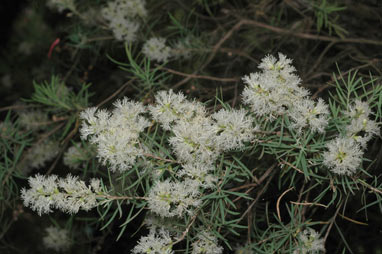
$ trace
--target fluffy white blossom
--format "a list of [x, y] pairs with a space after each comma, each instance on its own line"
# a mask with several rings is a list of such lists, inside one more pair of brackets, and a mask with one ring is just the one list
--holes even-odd
[[145, 151], [139, 141], [139, 135], [144, 129], [150, 125], [149, 121], [140, 114], [145, 113], [145, 107], [140, 103], [134, 102], [124, 98], [123, 100], [119, 100], [114, 103], [115, 109], [111, 112], [104, 110], [98, 110], [95, 108], [88, 108], [79, 115], [84, 120], [80, 130], [82, 139], [86, 139], [91, 135], [90, 142], [97, 145], [97, 153], [100, 160], [104, 165], [110, 165], [110, 169], [113, 171], [117, 170], [124, 171], [130, 168], [135, 162], [137, 158], [143, 156]]
[[283, 54], [279, 53], [279, 60], [272, 56], [268, 56], [264, 58], [259, 66], [262, 72], [252, 73], [248, 76], [244, 76], [243, 79], [246, 86], [242, 94], [243, 102], [251, 107], [252, 112], [258, 116], [268, 116], [271, 121], [278, 116], [286, 113], [289, 108], [297, 101], [309, 95], [309, 92], [305, 89], [299, 86], [301, 81], [299, 77], [294, 74], [295, 68], [289, 64], [291, 64], [291, 60], [286, 58]]
[[340, 175], [350, 175], [354, 174], [361, 165], [363, 153], [358, 143], [353, 139], [346, 137], [344, 138], [338, 137], [327, 143], [327, 147], [328, 151], [324, 152], [323, 156], [324, 158], [323, 163], [333, 172]]
[[321, 98], [316, 102], [310, 99], [306, 98], [295, 102], [288, 114], [294, 122], [292, 125], [293, 128], [296, 128], [299, 133], [302, 129], [309, 127], [312, 132], [318, 132], [323, 133], [328, 124], [329, 112], [328, 106]]
[[191, 162], [200, 162], [208, 164], [208, 162], [214, 162], [220, 153], [219, 147], [215, 141], [216, 137], [217, 129], [210, 118], [197, 118], [191, 122], [180, 121], [177, 125], [174, 126], [172, 130], [174, 134], [174, 137], [169, 138], [169, 142], [173, 148], [174, 151], [177, 156], [178, 160], [188, 163]]
[[39, 110], [24, 110], [26, 111], [22, 111], [18, 112], [19, 118], [18, 116], [18, 121], [21, 127], [25, 128], [27, 130], [31, 130], [35, 131], [36, 130], [43, 129], [48, 125], [46, 125], [49, 121], [48, 114]]
[[148, 40], [147, 40], [143, 46], [142, 51], [144, 55], [152, 60], [154, 60], [160, 62], [166, 62], [171, 56], [171, 48], [167, 46], [166, 45], [166, 40], [165, 38], [157, 37], [159, 38], [154, 37]]
[[27, 154], [25, 160], [25, 167], [28, 167], [24, 170], [34, 169], [38, 169], [44, 167], [48, 161], [52, 160], [59, 152], [59, 146], [58, 142], [49, 140], [44, 142], [38, 143], [34, 145], [29, 149], [28, 148]]
[[102, 15], [108, 23], [109, 27], [113, 32], [116, 39], [128, 42], [132, 42], [136, 40], [138, 30], [140, 27], [140, 23], [139, 18], [144, 18], [147, 14], [144, 0], [115, 0], [113, 1], [109, 1], [107, 5], [101, 11]]
[[213, 114], [212, 117], [216, 122], [217, 127], [217, 131], [216, 142], [218, 147], [225, 151], [229, 150], [242, 148], [244, 146], [244, 142], [248, 142], [252, 140], [254, 136], [255, 129], [252, 124], [253, 120], [247, 116], [247, 112], [243, 109], [237, 110], [234, 109], [230, 110], [223, 109]]
[[298, 238], [299, 245], [295, 251], [294, 250], [293, 254], [310, 254], [308, 253], [314, 254], [323, 253], [325, 252], [325, 248], [324, 243], [325, 245], [324, 239], [321, 239], [319, 234], [314, 230], [310, 228], [308, 228], [301, 232], [299, 233], [297, 238]]
[[364, 150], [367, 146], [367, 142], [372, 139], [373, 136], [380, 136], [380, 129], [378, 125], [375, 121], [370, 119], [369, 116], [371, 114], [371, 110], [367, 102], [363, 102], [357, 99], [353, 104], [349, 106], [349, 111], [346, 112], [346, 115], [351, 118], [351, 123], [347, 126], [346, 130], [347, 136], [353, 138], [356, 142], [360, 144]]
[[193, 208], [197, 207], [201, 204], [201, 200], [199, 199], [200, 193], [198, 189], [200, 183], [190, 179], [186, 179], [182, 182], [170, 182], [170, 180], [166, 180], [162, 182], [158, 181], [151, 189], [148, 198], [148, 208], [153, 212], [163, 217], [171, 217], [175, 216], [182, 217], [185, 213], [192, 214]]
[[362, 102], [361, 100], [357, 99], [356, 99], [353, 104], [349, 105], [349, 109], [345, 113], [347, 116], [353, 119], [363, 118], [367, 118], [371, 113], [371, 110], [368, 103], [366, 102]]
[[214, 170], [215, 169], [213, 165], [209, 164], [199, 163], [201, 162], [197, 162], [193, 163], [190, 163], [183, 165], [181, 170], [177, 171], [177, 175], [180, 177], [187, 177], [194, 180], [198, 183], [200, 187], [205, 188], [213, 188], [218, 180], [216, 176], [212, 174]]
[[33, 177], [29, 177], [29, 181], [30, 189], [23, 188], [21, 191], [21, 197], [23, 200], [25, 206], [29, 207], [40, 215], [52, 212], [52, 208], [55, 208], [71, 214], [77, 213], [79, 210], [83, 210], [87, 211], [97, 206], [98, 202], [96, 198], [97, 194], [102, 192], [99, 179], [92, 179], [89, 187], [87, 185], [76, 177], [69, 174], [66, 178], [60, 178], [56, 175], [44, 176], [38, 174]]
[[45, 228], [46, 236], [43, 237], [43, 243], [46, 248], [55, 250], [57, 252], [66, 251], [71, 247], [72, 243], [71, 239], [70, 238], [69, 231], [65, 229], [62, 229], [52, 226]]
[[127, 19], [113, 19], [109, 24], [110, 29], [113, 31], [114, 37], [118, 40], [128, 42], [132, 42], [136, 40], [137, 34], [138, 31], [140, 27], [140, 23]]
[[360, 118], [356, 119], [353, 119], [346, 129], [347, 133], [347, 136], [353, 138], [364, 150], [367, 146], [367, 142], [371, 140], [373, 136], [380, 135], [380, 129], [378, 125], [375, 121], [371, 120], [368, 118]]
[[196, 237], [196, 239], [192, 244], [192, 254], [219, 254], [223, 253], [223, 249], [222, 247], [218, 245], [218, 239], [210, 233], [206, 231], [200, 231]]
[[151, 229], [149, 234], [150, 235], [141, 237], [138, 243], [134, 248], [132, 252], [136, 254], [170, 254], [174, 253], [172, 249], [172, 239], [170, 235], [169, 231], [164, 228], [159, 228], [161, 229]]
[[206, 115], [206, 111], [204, 107], [201, 103], [194, 101], [188, 101], [182, 92], [174, 93], [171, 89], [168, 91], [160, 91], [155, 95], [156, 104], [153, 106], [148, 106], [153, 119], [161, 123], [162, 127], [166, 130], [171, 130], [174, 123], [180, 120], [183, 121], [189, 121], [196, 117], [203, 117]]
[[103, 16], [106, 20], [110, 21], [116, 18], [120, 18], [124, 16], [125, 16], [132, 19], [132, 18], [136, 18], [138, 17], [143, 18], [147, 16], [147, 11], [145, 7], [146, 2], [144, 1], [146, 0], [116, 0], [112, 1], [108, 1], [106, 6], [101, 10]]

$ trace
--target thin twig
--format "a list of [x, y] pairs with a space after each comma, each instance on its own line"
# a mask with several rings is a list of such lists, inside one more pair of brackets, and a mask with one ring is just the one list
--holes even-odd
[[330, 223], [327, 231], [324, 237], [324, 243], [325, 243], [332, 227], [338, 214], [343, 202], [342, 200], [338, 207], [335, 213], [331, 219], [330, 218]]
[[[212, 50], [212, 52], [204, 63], [199, 69], [199, 70], [203, 70], [213, 59], [218, 51], [221, 47], [223, 43], [231, 37], [233, 33], [241, 27], [244, 23], [243, 21], [239, 21], [236, 25], [231, 28], [215, 45]], [[190, 77], [186, 77], [186, 78], [182, 80], [173, 86], [173, 89], [175, 89], [181, 86], [187, 82], [192, 78]], [[196, 74], [198, 72], [196, 71], [192, 74]]]
[[116, 96], [122, 91], [132, 82], [136, 79], [134, 78], [132, 78], [132, 79], [126, 82], [117, 90], [111, 95], [97, 105], [96, 107], [100, 107], [112, 99]]
[[11, 105], [13, 106], [8, 106], [0, 108], [0, 112], [14, 109], [21, 109], [35, 107], [32, 105]]
[[138, 197], [124, 196], [120, 196], [104, 195], [98, 195], [95, 197], [104, 198], [105, 198], [109, 200], [133, 200], [138, 199], [147, 200], [150, 198], [146, 197]]
[[295, 166], [288, 162], [280, 158], [280, 160], [283, 162], [279, 164], [282, 164], [287, 165], [294, 169], [300, 173], [303, 174], [303, 171], [302, 171]]
[[277, 215], [279, 220], [281, 221], [280, 211], [279, 206], [281, 200], [284, 195], [285, 195], [290, 191], [294, 189], [294, 187], [292, 187], [288, 189], [281, 194], [277, 201], [276, 205]]
[[238, 222], [239, 222], [251, 211], [253, 207], [257, 202], [268, 186], [273, 178], [275, 174], [273, 171], [273, 174], [269, 177], [267, 181], [263, 187], [257, 194], [256, 198], [255, 199], [249, 206], [239, 219]]
[[318, 203], [313, 203], [305, 202], [301, 203], [303, 202], [297, 202], [291, 201], [289, 202], [296, 205], [311, 206], [315, 206], [313, 205], [317, 206], [321, 206], [325, 208], [329, 208], [327, 207], [329, 206]]
[[244, 24], [259, 27], [278, 33], [282, 34], [286, 34], [303, 39], [313, 40], [318, 41], [316, 40], [338, 43], [348, 43], [365, 44], [378, 45], [382, 45], [382, 41], [368, 39], [360, 38], [339, 38], [328, 36], [324, 36], [312, 34], [298, 32], [269, 25], [253, 20], [245, 19], [241, 19], [242, 24]]
[[341, 214], [342, 213], [338, 213], [338, 215], [344, 219], [354, 223], [360, 225], [368, 226], [368, 224], [363, 222], [360, 222], [356, 220], [350, 218], [346, 216]]
[[189, 74], [181, 72], [164, 67], [162, 67], [160, 68], [167, 71], [167, 72], [175, 74], [181, 76], [188, 77], [196, 79], [204, 79], [216, 81], [223, 82], [236, 82], [240, 80], [240, 78], [221, 78], [210, 76], [199, 75], [193, 74]]
[[195, 221], [197, 217], [197, 215], [199, 211], [200, 210], [196, 211], [191, 220], [186, 229], [182, 234], [180, 238], [175, 241], [175, 242], [171, 244], [174, 245], [182, 241], [188, 233], [189, 231], [189, 230]]
[[358, 179], [358, 183], [359, 181], [360, 183], [374, 192], [376, 192], [380, 194], [382, 194], [382, 191], [376, 188], [375, 188], [372, 186], [363, 181], [364, 180]]

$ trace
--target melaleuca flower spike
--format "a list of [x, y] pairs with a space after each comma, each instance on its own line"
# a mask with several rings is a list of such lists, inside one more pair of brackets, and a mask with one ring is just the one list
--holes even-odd
[[44, 176], [38, 174], [33, 177], [29, 177], [30, 189], [21, 189], [21, 197], [24, 201], [24, 205], [29, 207], [40, 215], [52, 212], [53, 208], [59, 209], [65, 212], [72, 214], [76, 213], [80, 210], [88, 211], [98, 205], [97, 196], [102, 193], [99, 180], [92, 180], [90, 187], [76, 177], [69, 174], [66, 178], [58, 178], [56, 175]]

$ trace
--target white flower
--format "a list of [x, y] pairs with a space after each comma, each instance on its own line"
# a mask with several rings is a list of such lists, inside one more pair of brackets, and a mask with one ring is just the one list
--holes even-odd
[[201, 163], [200, 162], [196, 162], [194, 163], [190, 163], [183, 165], [183, 169], [177, 171], [177, 175], [180, 177], [187, 177], [192, 179], [199, 183], [199, 186], [203, 188], [214, 188], [216, 185], [217, 180], [218, 182], [218, 178], [211, 173], [215, 170], [214, 165]]
[[24, 187], [21, 191], [21, 197], [24, 201], [24, 205], [29, 207], [40, 215], [52, 212], [52, 208], [56, 208], [71, 214], [77, 213], [80, 209], [87, 211], [97, 206], [98, 202], [96, 199], [97, 193], [101, 192], [101, 189], [99, 180], [91, 180], [90, 186], [87, 186], [84, 182], [69, 174], [66, 178], [58, 178], [56, 175], [44, 176], [38, 174], [33, 177], [29, 177], [29, 181], [30, 189], [26, 190]]
[[48, 114], [39, 110], [26, 110], [18, 113], [19, 116], [18, 121], [21, 126], [27, 130], [37, 130], [46, 128], [47, 125], [46, 125], [49, 121]]
[[169, 143], [172, 145], [173, 149], [176, 154], [178, 159], [183, 162], [200, 162], [208, 164], [214, 162], [219, 155], [220, 151], [215, 141], [217, 132], [216, 127], [213, 123], [210, 118], [196, 118], [191, 122], [187, 122], [181, 121], [176, 125], [172, 129], [174, 136], [169, 139]]
[[354, 174], [361, 165], [363, 153], [359, 145], [353, 139], [349, 138], [343, 138], [337, 137], [337, 138], [327, 143], [328, 151], [324, 152], [323, 156], [324, 158], [323, 162], [325, 166], [327, 166], [333, 172], [340, 175], [350, 175]]
[[137, 18], [144, 18], [147, 14], [145, 7], [145, 0], [116, 0], [114, 1], [109, 1], [107, 5], [101, 11], [102, 15], [108, 22], [109, 27], [113, 32], [116, 39], [128, 42], [132, 42], [136, 40], [138, 30], [140, 27], [141, 23]]
[[154, 106], [148, 106], [153, 119], [161, 123], [162, 127], [166, 130], [171, 130], [174, 123], [178, 121], [189, 121], [196, 117], [203, 117], [207, 114], [204, 107], [201, 103], [194, 101], [188, 101], [182, 92], [174, 93], [171, 89], [168, 91], [160, 91], [155, 95], [156, 105]]
[[325, 129], [328, 124], [329, 112], [328, 106], [321, 98], [316, 102], [310, 99], [306, 98], [302, 100], [298, 101], [292, 106], [290, 111], [288, 111], [288, 115], [291, 117], [294, 122], [292, 125], [293, 128], [296, 128], [299, 133], [303, 128], [310, 127], [312, 132], [318, 132], [322, 133], [325, 132]]
[[192, 208], [198, 207], [201, 203], [200, 198], [199, 200], [200, 193], [198, 189], [199, 183], [196, 181], [190, 179], [186, 179], [182, 182], [171, 182], [168, 180], [161, 182], [158, 181], [151, 189], [148, 198], [148, 206], [151, 211], [163, 217], [171, 217], [176, 216], [180, 217], [184, 215], [184, 213], [192, 214]]
[[219, 254], [223, 253], [223, 248], [216, 243], [218, 243], [218, 239], [210, 233], [206, 231], [200, 231], [196, 237], [197, 240], [192, 243], [192, 254]]
[[242, 148], [244, 146], [244, 142], [248, 142], [252, 140], [254, 136], [255, 129], [252, 125], [253, 120], [245, 115], [248, 113], [243, 109], [237, 110], [234, 109], [230, 111], [223, 109], [218, 112], [213, 114], [212, 117], [216, 122], [218, 135], [217, 134], [216, 140], [217, 146], [221, 147], [221, 149], [225, 151], [229, 150]]
[[301, 231], [298, 235], [299, 245], [295, 251], [294, 250], [293, 254], [297, 254], [320, 253], [325, 252], [325, 248], [324, 243], [325, 245], [324, 239], [320, 239], [320, 235], [314, 230], [310, 228], [308, 228], [302, 232]]
[[368, 141], [372, 139], [373, 136], [380, 136], [380, 131], [378, 123], [370, 119], [369, 116], [371, 114], [371, 110], [367, 102], [363, 102], [359, 100], [356, 100], [353, 105], [349, 105], [349, 110], [345, 114], [351, 118], [351, 123], [347, 126], [346, 131], [347, 136], [353, 138], [356, 142], [360, 144], [363, 149], [366, 149]]
[[47, 235], [43, 237], [43, 243], [46, 248], [51, 249], [52, 249], [58, 252], [67, 250], [71, 247], [72, 243], [71, 239], [70, 238], [69, 233], [66, 229], [62, 229], [52, 226], [45, 228], [45, 230]]
[[346, 112], [344, 113], [349, 117], [355, 119], [368, 117], [371, 113], [371, 110], [367, 102], [362, 102], [361, 100], [357, 99], [356, 99], [352, 105], [349, 105], [349, 110]]
[[168, 60], [171, 56], [171, 48], [165, 45], [167, 39], [159, 37], [158, 38], [154, 37], [148, 40], [147, 40], [143, 46], [142, 51], [144, 55], [152, 60], [154, 60], [160, 62], [167, 62]]
[[143, 18], [147, 16], [147, 11], [145, 7], [145, 1], [143, 0], [117, 0], [113, 1], [108, 1], [106, 6], [101, 10], [103, 16], [106, 20], [110, 21], [116, 18], [119, 18], [125, 16], [131, 19], [139, 17]]
[[290, 65], [291, 61], [279, 52], [279, 60], [278, 60], [272, 56], [266, 56], [258, 67], [263, 71], [259, 73], [252, 73], [248, 76], [244, 76], [243, 79], [247, 85], [242, 93], [243, 102], [251, 107], [252, 112], [258, 116], [268, 116], [269, 120], [272, 120], [280, 115], [285, 114], [290, 107], [297, 101], [309, 95], [309, 92], [305, 89], [299, 86], [301, 81], [299, 77], [294, 74], [295, 68]]
[[136, 40], [138, 29], [140, 28], [140, 24], [137, 22], [127, 19], [114, 19], [110, 22], [109, 26], [111, 30], [112, 30], [114, 35], [117, 40], [128, 42], [132, 42]]
[[169, 231], [163, 228], [159, 228], [161, 229], [151, 229], [149, 234], [150, 235], [141, 237], [138, 243], [134, 248], [132, 252], [136, 254], [142, 253], [143, 254], [170, 254], [174, 253], [172, 249], [172, 240]]
[[367, 146], [367, 142], [371, 140], [374, 136], [379, 136], [380, 134], [380, 129], [377, 123], [376, 122], [365, 117], [361, 117], [356, 119], [352, 119], [351, 123], [347, 126], [346, 130], [347, 136], [353, 138], [364, 150]]
[[114, 103], [115, 108], [111, 113], [105, 110], [99, 110], [91, 108], [84, 111], [79, 115], [84, 120], [80, 130], [82, 139], [86, 139], [91, 135], [90, 142], [97, 145], [97, 155], [100, 161], [105, 165], [110, 165], [110, 169], [113, 171], [117, 170], [124, 171], [128, 169], [135, 163], [137, 158], [143, 156], [145, 149], [140, 143], [139, 136], [144, 129], [150, 125], [147, 119], [140, 115], [146, 111], [144, 106], [140, 103], [134, 102], [125, 98]]
[[38, 143], [34, 145], [29, 149], [28, 149], [26, 157], [26, 165], [27, 169], [25, 170], [32, 169], [39, 169], [45, 166], [47, 162], [54, 158], [59, 152], [59, 145], [57, 142], [48, 140], [48, 141], [40, 143]]

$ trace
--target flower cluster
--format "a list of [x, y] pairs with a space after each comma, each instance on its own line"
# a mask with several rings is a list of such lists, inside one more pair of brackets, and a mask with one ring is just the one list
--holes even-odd
[[145, 42], [142, 49], [142, 53], [147, 57], [153, 60], [160, 62], [166, 62], [171, 56], [171, 48], [167, 46], [166, 45], [166, 39], [164, 38], [158, 37], [160, 38], [153, 37]]
[[24, 110], [26, 111], [22, 111], [18, 112], [19, 117], [18, 119], [20, 126], [26, 129], [27, 130], [32, 130], [34, 131], [45, 128], [49, 120], [48, 116], [46, 113], [39, 110]]
[[47, 141], [35, 144], [28, 150], [24, 163], [25, 164], [24, 169], [25, 173], [31, 169], [38, 169], [44, 167], [48, 161], [52, 160], [59, 152], [59, 146], [58, 142], [49, 140], [47, 140]]
[[196, 207], [200, 206], [201, 202], [199, 198], [200, 194], [199, 189], [199, 183], [191, 179], [187, 179], [182, 182], [170, 182], [169, 180], [163, 181], [158, 181], [151, 189], [148, 198], [149, 202], [148, 207], [151, 211], [163, 217], [170, 217], [177, 216], [181, 217], [185, 213], [192, 213], [191, 207]]
[[363, 151], [367, 146], [367, 142], [375, 135], [379, 135], [380, 131], [377, 123], [369, 118], [371, 111], [368, 104], [357, 99], [353, 104], [349, 106], [349, 110], [344, 114], [350, 118], [350, 123], [346, 128], [346, 134], [342, 137], [338, 137], [327, 143], [327, 150], [323, 155], [324, 159], [323, 163], [335, 173], [342, 175], [353, 175], [361, 165], [362, 161]]
[[303, 128], [310, 127], [311, 131], [323, 132], [328, 123], [328, 114], [329, 116], [328, 106], [322, 100], [314, 101], [309, 97], [309, 91], [299, 85], [301, 81], [299, 77], [294, 73], [295, 69], [291, 64], [292, 60], [287, 58], [283, 54], [279, 53], [279, 60], [272, 56], [266, 56], [258, 67], [263, 71], [258, 73], [252, 73], [242, 79], [247, 85], [243, 92], [243, 102], [251, 107], [252, 112], [258, 116], [266, 116], [271, 120], [276, 119], [278, 116], [286, 114], [294, 121], [293, 127], [300, 133]]
[[124, 171], [130, 168], [135, 162], [137, 157], [143, 156], [145, 152], [144, 148], [139, 141], [139, 135], [144, 129], [150, 125], [149, 121], [141, 115], [145, 112], [145, 107], [140, 103], [129, 101], [126, 97], [122, 100], [119, 100], [114, 103], [115, 108], [111, 113], [106, 110], [98, 110], [95, 107], [87, 109], [81, 113], [80, 117], [84, 120], [80, 130], [82, 139], [86, 140], [88, 136], [91, 136], [90, 143], [97, 145], [97, 153], [100, 160], [104, 165], [109, 164], [112, 171]]
[[218, 240], [217, 239], [217, 238], [210, 233], [204, 230], [204, 231], [199, 232], [196, 236], [197, 240], [193, 242], [192, 246], [193, 250], [192, 249], [192, 254], [219, 254], [223, 253], [223, 249], [222, 247], [217, 245]]
[[239, 110], [229, 110], [223, 109], [216, 113], [208, 116], [205, 108], [201, 103], [187, 100], [185, 96], [181, 93], [175, 93], [171, 90], [169, 91], [160, 91], [156, 96], [156, 104], [149, 107], [150, 112], [153, 118], [160, 123], [162, 127], [172, 133], [169, 142], [182, 167], [176, 173], [177, 178], [175, 182], [165, 181], [158, 181], [154, 187], [150, 190], [149, 199], [149, 208], [154, 212], [164, 217], [181, 216], [185, 213], [192, 213], [191, 209], [199, 206], [200, 202], [199, 198], [201, 189], [214, 188], [217, 178], [213, 174], [215, 168], [214, 163], [220, 154], [226, 151], [243, 148], [245, 143], [253, 140], [255, 127], [252, 124], [253, 121], [247, 116], [247, 112], [243, 109]]
[[380, 135], [380, 130], [378, 124], [374, 121], [369, 118], [370, 114], [372, 113], [370, 108], [367, 102], [363, 102], [357, 99], [353, 104], [349, 106], [349, 111], [346, 112], [346, 115], [350, 118], [351, 122], [347, 127], [346, 132], [347, 130], [347, 136], [353, 138], [362, 148], [366, 148], [367, 142], [371, 140], [372, 137], [376, 135]]
[[160, 91], [156, 97], [156, 105], [149, 107], [150, 112], [153, 118], [159, 122], [165, 130], [171, 130], [174, 135], [169, 140], [178, 159], [186, 164], [200, 162], [210, 165], [214, 162], [220, 153], [234, 149], [239, 149], [243, 147], [245, 142], [253, 140], [255, 128], [252, 124], [253, 121], [247, 116], [247, 112], [243, 109], [239, 110], [229, 110], [223, 109], [218, 112], [208, 116], [205, 108], [200, 102], [188, 101], [182, 93], [175, 94], [172, 90], [169, 91]]
[[46, 248], [55, 250], [57, 252], [63, 251], [67, 251], [71, 246], [72, 242], [70, 238], [69, 231], [65, 229], [61, 229], [57, 227], [51, 226], [45, 229], [47, 235], [43, 238], [43, 243]]
[[145, 0], [115, 0], [113, 1], [109, 1], [105, 7], [101, 11], [103, 16], [108, 23], [109, 28], [112, 30], [115, 37], [118, 40], [129, 42], [132, 42], [136, 40], [138, 30], [140, 26], [139, 18], [143, 18], [147, 16], [147, 11], [145, 7]]
[[38, 174], [33, 177], [29, 177], [29, 181], [30, 189], [26, 190], [24, 187], [21, 191], [21, 197], [24, 201], [24, 205], [29, 207], [40, 215], [52, 212], [52, 208], [55, 208], [71, 214], [77, 213], [80, 209], [87, 211], [97, 206], [98, 202], [96, 198], [98, 194], [102, 193], [99, 179], [92, 179], [89, 187], [87, 185], [76, 177], [69, 174], [66, 178], [60, 178], [56, 175], [44, 176]]
[[329, 150], [323, 153], [324, 160], [323, 163], [335, 173], [341, 175], [351, 175], [355, 173], [357, 169], [361, 165], [363, 152], [358, 144], [352, 139], [346, 137], [342, 138], [338, 137], [333, 140], [327, 143], [327, 149]]
[[166, 254], [170, 254], [174, 253], [172, 249], [172, 239], [169, 231], [163, 228], [151, 228], [149, 234], [146, 236], [141, 237], [138, 243], [134, 248], [132, 252], [136, 254], [143, 253], [141, 254], [157, 253]]
[[[254, 137], [254, 132], [257, 128], [253, 126], [253, 121], [245, 110], [223, 109], [209, 116], [204, 106], [199, 102], [187, 100], [183, 93], [175, 93], [171, 90], [157, 92], [155, 104], [148, 107], [153, 119], [160, 123], [163, 129], [170, 132], [169, 143], [181, 166], [175, 173], [175, 177], [171, 180], [157, 180], [148, 193], [148, 208], [155, 214], [163, 218], [176, 216], [180, 218], [186, 214], [192, 215], [201, 204], [201, 196], [204, 189], [214, 188], [218, 179], [214, 174], [215, 168], [215, 162], [219, 155], [227, 151], [244, 148], [246, 142], [250, 142]], [[211, 235], [199, 237], [195, 244], [194, 253], [222, 253], [222, 247], [216, 247], [216, 239], [211, 240]], [[212, 244], [215, 252], [211, 252], [206, 248]]]
[[319, 234], [314, 230], [310, 228], [308, 228], [298, 234], [299, 245], [297, 248], [293, 253], [294, 254], [307, 254], [309, 253], [316, 254], [320, 253], [325, 252], [324, 239], [321, 239]]
[[172, 46], [166, 46], [166, 39], [161, 37], [154, 37], [147, 40], [144, 44], [142, 48], [142, 53], [151, 60], [159, 62], [166, 62], [171, 59], [188, 59], [192, 56], [191, 53], [192, 43], [197, 40], [197, 38], [190, 36], [183, 39], [180, 39], [172, 44]]

